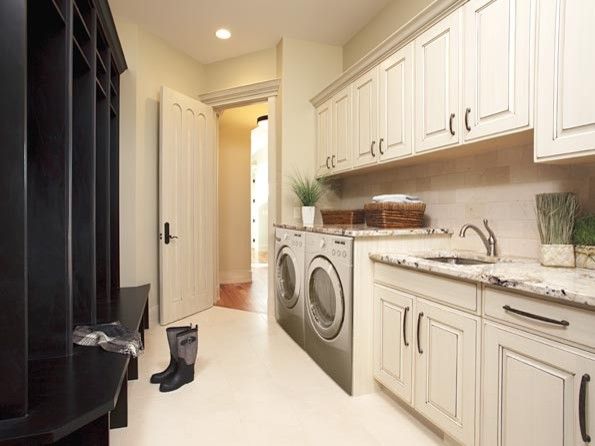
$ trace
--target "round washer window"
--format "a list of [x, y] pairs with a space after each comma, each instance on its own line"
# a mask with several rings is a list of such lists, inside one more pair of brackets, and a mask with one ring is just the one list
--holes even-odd
[[285, 246], [278, 255], [276, 266], [277, 298], [287, 307], [291, 308], [296, 305], [299, 295], [299, 276], [296, 267], [296, 263], [293, 254], [289, 248]]
[[323, 338], [328, 340], [334, 338], [339, 332], [343, 323], [344, 313], [344, 300], [343, 291], [339, 277], [334, 267], [328, 259], [321, 257], [317, 257], [311, 263], [308, 270], [307, 303], [308, 313], [313, 326], [319, 335]]

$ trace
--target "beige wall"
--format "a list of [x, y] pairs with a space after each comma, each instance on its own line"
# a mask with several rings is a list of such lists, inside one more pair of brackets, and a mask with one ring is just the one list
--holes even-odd
[[120, 121], [120, 144], [121, 244], [122, 257], [121, 278], [123, 287], [147, 283], [151, 283], [150, 306], [158, 305], [158, 195], [159, 99], [160, 89], [162, 84], [195, 98], [205, 84], [204, 67], [193, 59], [168, 45], [163, 41], [137, 25], [117, 20], [117, 28], [129, 67], [122, 77], [121, 92], [122, 109]]
[[251, 275], [251, 247], [250, 240], [251, 216], [250, 212], [251, 140], [251, 130], [256, 127], [256, 118], [267, 113], [267, 103], [262, 103], [238, 108], [225, 110], [219, 121], [219, 239], [219, 270], [221, 283], [238, 283], [250, 281]]
[[202, 92], [203, 93], [225, 89], [233, 87], [245, 85], [276, 78], [276, 61], [275, 48], [271, 48], [230, 59], [205, 65], [206, 83]]
[[483, 218], [488, 218], [497, 238], [500, 254], [534, 257], [538, 256], [539, 240], [534, 209], [534, 196], [538, 193], [564, 191], [576, 192], [584, 208], [595, 213], [595, 163], [583, 165], [546, 165], [533, 163], [533, 144], [516, 147], [506, 147], [483, 154], [396, 168], [385, 171], [347, 178], [340, 181], [342, 201], [333, 203], [343, 208], [360, 207], [374, 195], [386, 193], [406, 193], [418, 195], [427, 203], [426, 222], [430, 226], [451, 228], [455, 233], [453, 240], [457, 248], [477, 250], [484, 249], [475, 233], [468, 232], [466, 239], [459, 238], [457, 232], [462, 225], [470, 222], [480, 225]]
[[354, 35], [343, 47], [343, 65], [344, 69], [348, 68], [375, 47], [428, 6], [434, 0], [393, 0], [365, 26]]
[[294, 219], [294, 210], [299, 206], [288, 186], [288, 177], [297, 170], [307, 174], [313, 174], [315, 166], [315, 111], [309, 100], [342, 72], [342, 51], [340, 47], [293, 39], [284, 38], [278, 47], [277, 65], [282, 82], [281, 92], [278, 105], [281, 122], [280, 142], [281, 148], [278, 164], [279, 180], [281, 188], [280, 201], [281, 206], [280, 213], [281, 221], [286, 222], [298, 221], [302, 218], [299, 214]]

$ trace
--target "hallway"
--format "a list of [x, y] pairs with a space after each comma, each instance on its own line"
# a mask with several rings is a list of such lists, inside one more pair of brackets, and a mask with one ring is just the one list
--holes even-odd
[[252, 283], [234, 284], [221, 285], [219, 299], [215, 305], [217, 306], [240, 310], [266, 314], [267, 310], [267, 300], [268, 288], [267, 284], [268, 278], [268, 268], [266, 264], [252, 267]]

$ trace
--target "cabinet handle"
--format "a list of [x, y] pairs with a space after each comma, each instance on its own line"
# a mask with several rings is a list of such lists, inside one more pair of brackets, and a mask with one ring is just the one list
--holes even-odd
[[406, 336], [406, 326], [407, 316], [409, 309], [408, 305], [404, 310], [403, 321], [402, 325], [403, 327], [403, 338], [404, 344], [407, 348], [409, 345], [409, 343]]
[[329, 161], [330, 163], [330, 157], [327, 156], [326, 163], [327, 170], [328, 168], [330, 171], [331, 166], [330, 168]]
[[455, 117], [455, 114], [453, 113], [451, 113], [449, 120], [449, 127], [451, 135], [454, 136], [455, 134], [455, 132], [453, 126], [453, 121]]
[[377, 141], [372, 141], [371, 146], [371, 153], [374, 158], [376, 155], [374, 149], [376, 142]]
[[471, 128], [469, 124], [469, 115], [471, 111], [471, 109], [469, 108], [467, 108], [465, 114], [465, 126], [467, 130], [467, 131], [471, 131]]
[[504, 305], [502, 308], [506, 311], [522, 316], [540, 321], [567, 327], [571, 324], [565, 320], [558, 320], [549, 318], [542, 316], [537, 315], [520, 310], [513, 308], [508, 305]]
[[587, 443], [591, 443], [591, 437], [587, 434], [586, 419], [586, 395], [587, 385], [590, 380], [590, 374], [584, 374], [581, 379], [581, 382], [579, 394], [579, 422], [581, 434], [583, 442]]
[[379, 150], [380, 154], [384, 154], [383, 147], [382, 148], [383, 144], [383, 140], [384, 142], [383, 138], [380, 138], [379, 143]]
[[334, 155], [332, 155], [331, 162], [332, 168], [335, 168], [336, 166], [335, 162], [336, 156]]
[[417, 346], [418, 352], [420, 355], [423, 354], [423, 350], [421, 349], [420, 338], [421, 320], [424, 314], [425, 313], [421, 312], [418, 314], [417, 327]]

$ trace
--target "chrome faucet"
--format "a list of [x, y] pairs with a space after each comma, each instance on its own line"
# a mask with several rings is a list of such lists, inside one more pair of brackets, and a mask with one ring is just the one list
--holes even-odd
[[485, 247], [488, 256], [496, 256], [496, 240], [494, 232], [491, 229], [488, 224], [488, 220], [484, 218], [483, 223], [489, 236], [487, 237], [485, 236], [481, 229], [476, 226], [472, 224], [466, 224], [461, 227], [459, 234], [460, 237], [464, 238], [466, 233], [467, 229], [472, 229], [478, 234], [482, 241]]

